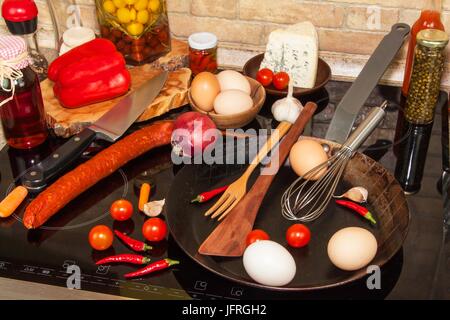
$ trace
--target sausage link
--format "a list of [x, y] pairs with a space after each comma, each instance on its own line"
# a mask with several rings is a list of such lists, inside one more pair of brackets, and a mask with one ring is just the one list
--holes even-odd
[[102, 151], [91, 159], [80, 165], [57, 180], [35, 198], [28, 206], [25, 211], [23, 221], [24, 226], [28, 229], [34, 229], [39, 227], [65, 206], [79, 195], [94, 185], [101, 180], [110, 175], [130, 161], [156, 147], [168, 144], [170, 143], [173, 129], [173, 122], [165, 121], [148, 126], [129, 135]]

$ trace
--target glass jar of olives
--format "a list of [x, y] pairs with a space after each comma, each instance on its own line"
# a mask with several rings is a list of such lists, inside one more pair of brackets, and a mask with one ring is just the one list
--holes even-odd
[[417, 43], [414, 55], [413, 69], [405, 109], [405, 117], [410, 123], [417, 124], [428, 124], [433, 122], [435, 107], [438, 100], [442, 74], [444, 69], [445, 58], [445, 54], [444, 50], [449, 41], [448, 35], [444, 31], [432, 29], [421, 30], [417, 35]]
[[101, 31], [101, 36], [110, 40], [115, 44], [119, 52], [123, 54], [128, 64], [139, 65], [152, 62], [171, 51], [171, 45], [170, 32], [167, 14], [166, 0], [96, 0], [97, 14]]

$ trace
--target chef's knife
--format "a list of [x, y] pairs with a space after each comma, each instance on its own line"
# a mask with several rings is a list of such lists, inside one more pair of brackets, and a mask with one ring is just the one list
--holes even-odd
[[373, 90], [376, 86], [390, 64], [401, 47], [404, 41], [409, 34], [410, 28], [407, 24], [401, 23], [393, 25], [390, 33], [385, 36], [369, 59], [357, 78], [342, 99], [336, 109], [335, 113], [328, 130], [325, 139], [337, 142], [343, 144], [347, 139], [353, 127], [356, 118], [360, 110]]
[[145, 110], [152, 101], [157, 97], [164, 85], [168, 76], [168, 72], [164, 71], [159, 75], [151, 79], [120, 101], [110, 110], [94, 123], [70, 139], [40, 163], [28, 169], [22, 178], [22, 184], [31, 191], [38, 192], [45, 188], [48, 182], [53, 179], [78, 158], [89, 146], [95, 139], [102, 139], [111, 142], [118, 140]]

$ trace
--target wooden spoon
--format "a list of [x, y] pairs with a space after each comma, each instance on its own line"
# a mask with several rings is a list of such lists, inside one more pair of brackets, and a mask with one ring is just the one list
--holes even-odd
[[[250, 190], [238, 204], [218, 226], [213, 231], [201, 245], [198, 251], [200, 254], [207, 255], [231, 257], [238, 257], [243, 255], [246, 247], [246, 238], [248, 234], [253, 228], [254, 222], [262, 201], [279, 169], [284, 163], [293, 145], [298, 139], [304, 128], [315, 112], [317, 105], [312, 102], [308, 102], [282, 142], [278, 150], [274, 157], [278, 157], [278, 163], [274, 164], [275, 168], [272, 174], [260, 175]], [[272, 163], [268, 165], [272, 167]]]

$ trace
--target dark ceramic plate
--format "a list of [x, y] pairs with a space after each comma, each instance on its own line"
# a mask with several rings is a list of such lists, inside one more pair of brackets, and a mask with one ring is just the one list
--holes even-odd
[[297, 177], [289, 167], [281, 168], [265, 197], [255, 223], [255, 228], [262, 229], [269, 233], [271, 239], [283, 245], [292, 253], [297, 265], [297, 274], [291, 283], [284, 287], [269, 287], [255, 283], [245, 272], [241, 258], [225, 258], [200, 255], [197, 251], [200, 245], [215, 227], [217, 222], [204, 216], [204, 212], [213, 204], [214, 200], [205, 204], [190, 204], [190, 200], [201, 192], [231, 183], [245, 170], [245, 166], [229, 165], [187, 165], [179, 171], [169, 193], [166, 210], [167, 221], [173, 237], [182, 249], [195, 261], [207, 269], [230, 280], [243, 284], [272, 290], [289, 291], [299, 291], [333, 287], [359, 279], [367, 275], [365, 268], [354, 272], [344, 272], [333, 266], [327, 257], [327, 244], [332, 235], [342, 227], [357, 226], [368, 229], [376, 236], [379, 246], [377, 255], [371, 264], [382, 266], [400, 249], [406, 236], [409, 223], [409, 213], [405, 197], [401, 188], [392, 175], [375, 161], [361, 154], [356, 154], [349, 164], [337, 192], [341, 192], [350, 186], [363, 186], [369, 190], [369, 208], [375, 215], [378, 222], [377, 227], [373, 227], [359, 216], [352, 212], [337, 206], [332, 201], [325, 212], [319, 219], [308, 225], [312, 233], [312, 239], [308, 247], [297, 249], [288, 248], [285, 239], [285, 231], [292, 223], [281, 216], [280, 199], [284, 190]]
[[[328, 82], [332, 78], [331, 69], [327, 63], [319, 57], [316, 81], [315, 85], [312, 89], [294, 87], [293, 96], [298, 97], [311, 94], [324, 87]], [[264, 54], [259, 54], [246, 62], [243, 69], [243, 73], [251, 78], [256, 79], [256, 75], [259, 70], [262, 61], [264, 57]], [[281, 96], [287, 96], [287, 88], [284, 90], [278, 90], [272, 85], [265, 87], [267, 94]]]

